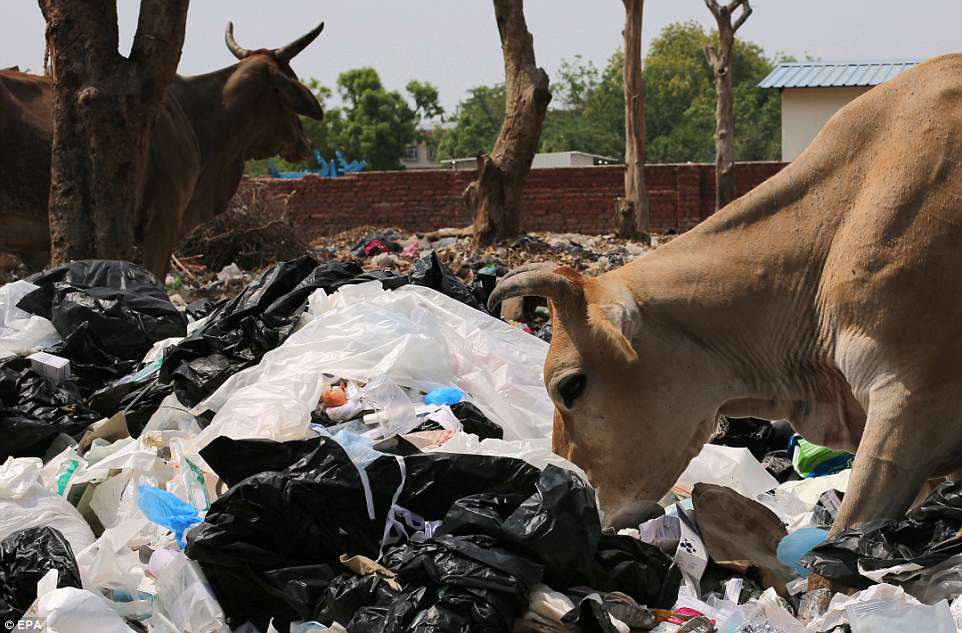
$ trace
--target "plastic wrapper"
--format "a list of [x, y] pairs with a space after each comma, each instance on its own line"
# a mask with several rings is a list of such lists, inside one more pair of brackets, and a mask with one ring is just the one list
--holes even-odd
[[23, 358], [14, 358], [0, 364], [0, 435], [4, 439], [0, 443], [0, 460], [5, 460], [8, 456], [21, 457], [42, 457], [56, 437], [62, 433], [79, 439], [88, 426], [101, 418], [99, 414], [85, 405], [76, 384], [69, 381], [56, 385], [30, 368], [29, 361]]
[[917, 507], [909, 511], [903, 519], [898, 521], [873, 522], [857, 528], [842, 531], [815, 548], [802, 559], [802, 565], [822, 576], [850, 587], [865, 588], [873, 581], [877, 582], [885, 578], [885, 574], [874, 573], [885, 569], [910, 565], [917, 569], [931, 567], [954, 555], [962, 554], [962, 482], [943, 482]]
[[42, 465], [41, 459], [33, 458], [9, 458], [0, 467], [0, 540], [15, 532], [32, 527], [47, 526], [57, 529], [66, 539], [74, 552], [78, 552], [94, 542], [94, 536], [88, 524], [78, 512], [67, 500], [42, 486], [39, 481]]
[[467, 394], [489, 419], [503, 428], [505, 440], [550, 437], [553, 407], [544, 387], [541, 372], [547, 349], [546, 344], [500, 321], [427, 288], [406, 286], [387, 292], [376, 283], [341, 288], [337, 294], [319, 297], [313, 318], [275, 350], [266, 354], [257, 366], [234, 376], [197, 408], [217, 411], [210, 425], [197, 438], [198, 448], [220, 435], [241, 438], [263, 437], [280, 441], [305, 438], [311, 415], [326, 386], [324, 374], [365, 381], [380, 377], [399, 385], [426, 392], [452, 383]]
[[846, 608], [852, 633], [888, 633], [892, 631], [924, 631], [928, 633], [957, 633], [952, 614], [947, 602], [943, 600], [933, 605], [903, 605], [897, 600], [884, 599], [853, 604]]
[[54, 569], [58, 574], [57, 587], [81, 587], [80, 574], [69, 543], [56, 529], [46, 526], [42, 526], [17, 531], [0, 541], [0, 622], [17, 622], [37, 597], [37, 583], [49, 570]]

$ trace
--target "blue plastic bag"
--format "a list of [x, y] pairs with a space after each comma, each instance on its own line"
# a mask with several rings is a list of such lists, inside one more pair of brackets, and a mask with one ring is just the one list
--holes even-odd
[[171, 493], [155, 487], [144, 484], [138, 484], [138, 505], [146, 518], [155, 523], [171, 530], [174, 534], [178, 544], [181, 549], [185, 548], [184, 533], [189, 527], [203, 521], [197, 509]]
[[782, 563], [791, 567], [803, 578], [807, 578], [811, 571], [800, 565], [800, 560], [814, 548], [826, 540], [829, 531], [817, 528], [802, 528], [782, 538], [777, 547], [777, 559]]
[[426, 404], [439, 405], [451, 405], [459, 403], [465, 394], [460, 390], [455, 387], [440, 387], [434, 389], [425, 395], [423, 399]]

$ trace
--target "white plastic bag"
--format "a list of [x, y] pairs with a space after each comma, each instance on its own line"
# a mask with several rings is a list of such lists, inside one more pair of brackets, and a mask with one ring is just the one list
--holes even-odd
[[428, 391], [439, 386], [457, 386], [491, 419], [503, 427], [505, 440], [549, 438], [551, 434], [553, 407], [543, 384], [542, 371], [548, 344], [429, 288], [409, 285], [393, 291], [382, 290], [379, 281], [353, 286], [345, 286], [331, 296], [312, 294], [312, 318], [276, 349], [266, 354], [260, 364], [233, 376], [196, 409], [217, 411], [212, 423], [197, 437], [195, 450], [221, 435], [237, 438], [301, 439], [307, 436], [310, 417], [326, 385], [324, 374], [365, 381], [380, 377], [405, 387]]
[[40, 596], [21, 621], [20, 630], [31, 630], [32, 618], [43, 618], [43, 633], [134, 633], [134, 630], [127, 626], [122, 618], [112, 610], [106, 601], [90, 591], [69, 587], [65, 587], [50, 591]]
[[13, 355], [27, 355], [58, 343], [62, 340], [52, 323], [43, 317], [33, 315], [16, 307], [17, 303], [25, 296], [39, 287], [26, 281], [21, 280], [0, 286], [0, 358]]
[[690, 496], [694, 484], [699, 482], [710, 483], [726, 486], [753, 500], [778, 486], [778, 481], [769, 473], [763, 467], [746, 448], [736, 448], [710, 444], [706, 444], [698, 455], [691, 461], [674, 486], [672, 491], [684, 496]]
[[175, 626], [177, 630], [183, 633], [212, 633], [227, 632], [225, 614], [217, 601], [198, 564], [190, 560], [181, 551], [157, 550], [152, 555], [148, 567], [156, 582], [157, 593], [156, 605]]
[[39, 458], [9, 458], [0, 468], [0, 540], [17, 531], [32, 527], [49, 526], [59, 530], [69, 542], [76, 553], [94, 542], [94, 536], [88, 524], [68, 501], [42, 485], [39, 480], [43, 465]]

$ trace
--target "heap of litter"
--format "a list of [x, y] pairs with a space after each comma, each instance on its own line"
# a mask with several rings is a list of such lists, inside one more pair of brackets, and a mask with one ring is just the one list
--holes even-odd
[[[125, 262], [82, 260], [0, 287], [0, 618], [8, 629], [42, 621], [50, 631], [312, 633], [513, 632], [808, 633], [916, 630], [955, 633], [962, 621], [962, 483], [945, 483], [902, 519], [828, 535], [847, 487], [852, 456], [808, 443], [784, 423], [724, 419], [715, 437], [691, 463], [667, 496], [635, 518], [607, 528], [584, 472], [549, 450], [553, 408], [540, 377], [548, 344], [485, 312], [495, 273], [466, 285], [433, 253], [416, 259], [404, 274], [305, 257], [271, 266], [229, 298], [174, 307], [161, 284], [141, 267]], [[356, 245], [366, 257], [392, 251], [390, 235]]]

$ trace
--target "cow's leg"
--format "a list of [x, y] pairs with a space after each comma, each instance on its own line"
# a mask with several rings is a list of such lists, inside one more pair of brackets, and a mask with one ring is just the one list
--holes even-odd
[[169, 268], [170, 259], [174, 246], [173, 241], [165, 234], [166, 230], [161, 229], [152, 231], [150, 225], [144, 235], [142, 247], [144, 266], [156, 276], [163, 285]]
[[866, 426], [854, 462], [852, 475], [832, 533], [876, 519], [896, 519], [902, 517], [939, 464], [945, 463], [957, 448], [955, 442], [937, 442], [933, 440], [944, 434], [944, 407], [939, 406], [940, 399], [918, 394], [909, 394], [902, 386], [893, 386], [872, 393]]

